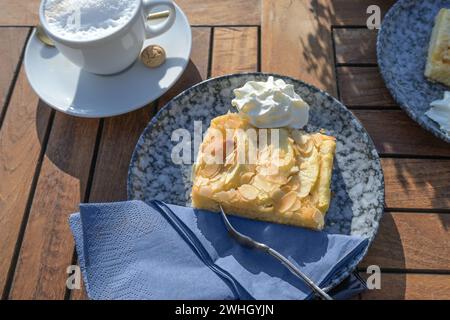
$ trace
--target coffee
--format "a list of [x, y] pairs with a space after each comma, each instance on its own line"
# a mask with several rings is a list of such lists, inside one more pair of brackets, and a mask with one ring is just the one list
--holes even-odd
[[102, 38], [111, 34], [123, 27], [127, 22], [131, 20], [141, 0], [45, 0], [44, 7], [44, 15], [49, 28], [52, 33], [62, 38], [69, 40], [82, 40], [87, 41]]

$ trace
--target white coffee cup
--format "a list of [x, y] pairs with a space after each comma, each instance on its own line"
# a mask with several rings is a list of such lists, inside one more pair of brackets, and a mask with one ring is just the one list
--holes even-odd
[[[53, 32], [46, 20], [45, 11], [45, 0], [42, 0], [40, 8], [40, 22], [50, 38], [54, 41], [56, 48], [69, 60], [80, 67], [89, 72], [102, 75], [108, 75], [117, 73], [126, 69], [134, 63], [139, 56], [142, 49], [144, 40], [150, 38], [155, 37], [167, 31], [174, 24], [176, 13], [174, 4], [169, 0], [133, 0], [139, 2], [135, 9], [131, 18], [126, 23], [111, 34], [100, 38], [84, 40], [82, 39], [69, 39]], [[147, 18], [153, 8], [160, 6], [167, 7], [170, 12], [169, 17], [163, 22], [156, 25], [149, 25]]]

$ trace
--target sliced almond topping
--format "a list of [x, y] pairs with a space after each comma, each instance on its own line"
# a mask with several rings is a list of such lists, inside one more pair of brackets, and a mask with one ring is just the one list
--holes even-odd
[[218, 202], [224, 203], [228, 203], [232, 201], [235, 195], [235, 193], [231, 191], [221, 191], [215, 194], [214, 197]]
[[295, 191], [299, 190], [300, 186], [300, 180], [299, 175], [295, 175], [291, 177], [289, 182], [288, 185], [289, 186], [290, 186], [293, 191]]
[[297, 198], [297, 196], [296, 192], [292, 191], [291, 191], [281, 198], [279, 202], [278, 203], [278, 210], [282, 213], [289, 211], [293, 205], [294, 205]]
[[308, 227], [321, 230], [322, 228], [323, 230], [324, 222], [324, 216], [317, 208], [313, 207], [306, 207], [308, 208], [303, 208], [301, 211], [301, 215], [303, 216], [305, 224]]
[[230, 166], [236, 163], [237, 152], [238, 151], [234, 150], [233, 151], [226, 155], [225, 161], [225, 165], [228, 166]]
[[219, 173], [222, 166], [219, 164], [207, 164], [203, 167], [202, 174], [202, 175], [209, 178], [213, 177]]
[[312, 214], [312, 218], [316, 225], [315, 227], [320, 230], [323, 229], [324, 225], [324, 217], [322, 213], [318, 210], [314, 210], [316, 211]]
[[288, 212], [284, 212], [283, 215], [285, 219], [289, 219], [293, 216], [294, 212], [292, 211], [286, 211]]
[[290, 211], [295, 211], [293, 212], [300, 210], [302, 206], [302, 204], [301, 200], [297, 198], [294, 204], [290, 209]]
[[227, 192], [230, 194], [230, 199], [231, 197], [230, 202], [232, 204], [236, 204], [239, 200], [240, 202], [240, 194], [237, 190], [233, 189], [232, 189]]
[[316, 147], [319, 147], [321, 145], [322, 141], [322, 135], [320, 134], [316, 134], [312, 135], [312, 140], [313, 140]]
[[305, 197], [309, 194], [317, 179], [319, 174], [320, 166], [320, 162], [319, 155], [316, 149], [314, 149], [310, 157], [303, 159], [300, 168], [299, 176], [300, 180], [300, 187], [298, 193], [299, 197]]
[[264, 177], [267, 181], [280, 185], [283, 185], [287, 183], [288, 181], [287, 177], [280, 175], [268, 175]]
[[289, 192], [290, 191], [285, 192], [281, 189], [277, 189], [270, 194], [270, 198], [275, 202], [281, 201], [280, 200], [285, 194]]
[[263, 176], [267, 176], [277, 174], [280, 172], [279, 167], [269, 162], [269, 164], [259, 166], [258, 169], [258, 173], [262, 175]]
[[207, 186], [200, 186], [198, 189], [198, 194], [204, 197], [211, 198], [213, 194], [213, 192], [211, 188]]
[[225, 184], [229, 184], [231, 183], [236, 184], [240, 181], [240, 177], [239, 175], [242, 168], [242, 166], [238, 164], [235, 164], [229, 168], [226, 174], [225, 183]]
[[294, 174], [299, 172], [299, 170], [300, 170], [298, 166], [293, 166], [290, 170], [290, 174]]
[[248, 200], [255, 200], [257, 197], [259, 193], [259, 190], [253, 186], [248, 184], [244, 184], [239, 187], [238, 190], [242, 197]]
[[302, 156], [306, 156], [310, 154], [315, 147], [314, 141], [311, 139], [309, 139], [307, 143], [298, 147], [298, 150]]
[[296, 130], [292, 132], [292, 135], [297, 145], [303, 145], [307, 143], [311, 136], [302, 131]]
[[261, 206], [259, 210], [261, 211], [259, 212], [266, 213], [272, 213], [274, 209], [274, 207], [272, 206]]
[[322, 229], [325, 223], [324, 218], [324, 216], [319, 212], [317, 212], [315, 216], [315, 220], [317, 224], [319, 229]]
[[240, 180], [241, 182], [241, 184], [249, 184], [251, 180], [255, 174], [254, 172], [248, 172], [242, 175]]
[[254, 176], [252, 184], [254, 186], [260, 190], [265, 191], [263, 192], [269, 193], [274, 189], [274, 185], [272, 184], [260, 175], [258, 174]]

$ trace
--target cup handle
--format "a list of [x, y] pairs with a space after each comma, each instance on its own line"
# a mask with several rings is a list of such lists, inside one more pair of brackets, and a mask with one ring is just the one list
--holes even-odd
[[150, 25], [146, 20], [145, 24], [146, 36], [148, 38], [155, 37], [167, 31], [174, 24], [176, 16], [176, 11], [175, 6], [171, 0], [160, 0], [156, 1], [152, 0], [143, 0], [143, 10], [146, 19], [151, 12], [151, 10], [157, 6], [166, 6], [170, 12], [169, 17], [162, 23], [155, 25]]

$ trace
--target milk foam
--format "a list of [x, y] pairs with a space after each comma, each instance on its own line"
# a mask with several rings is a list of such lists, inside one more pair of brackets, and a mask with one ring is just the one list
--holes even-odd
[[139, 0], [45, 0], [44, 9], [45, 18], [51, 32], [63, 38], [70, 40], [91, 40], [101, 38], [113, 33], [124, 25], [131, 19], [136, 8], [139, 4]]

